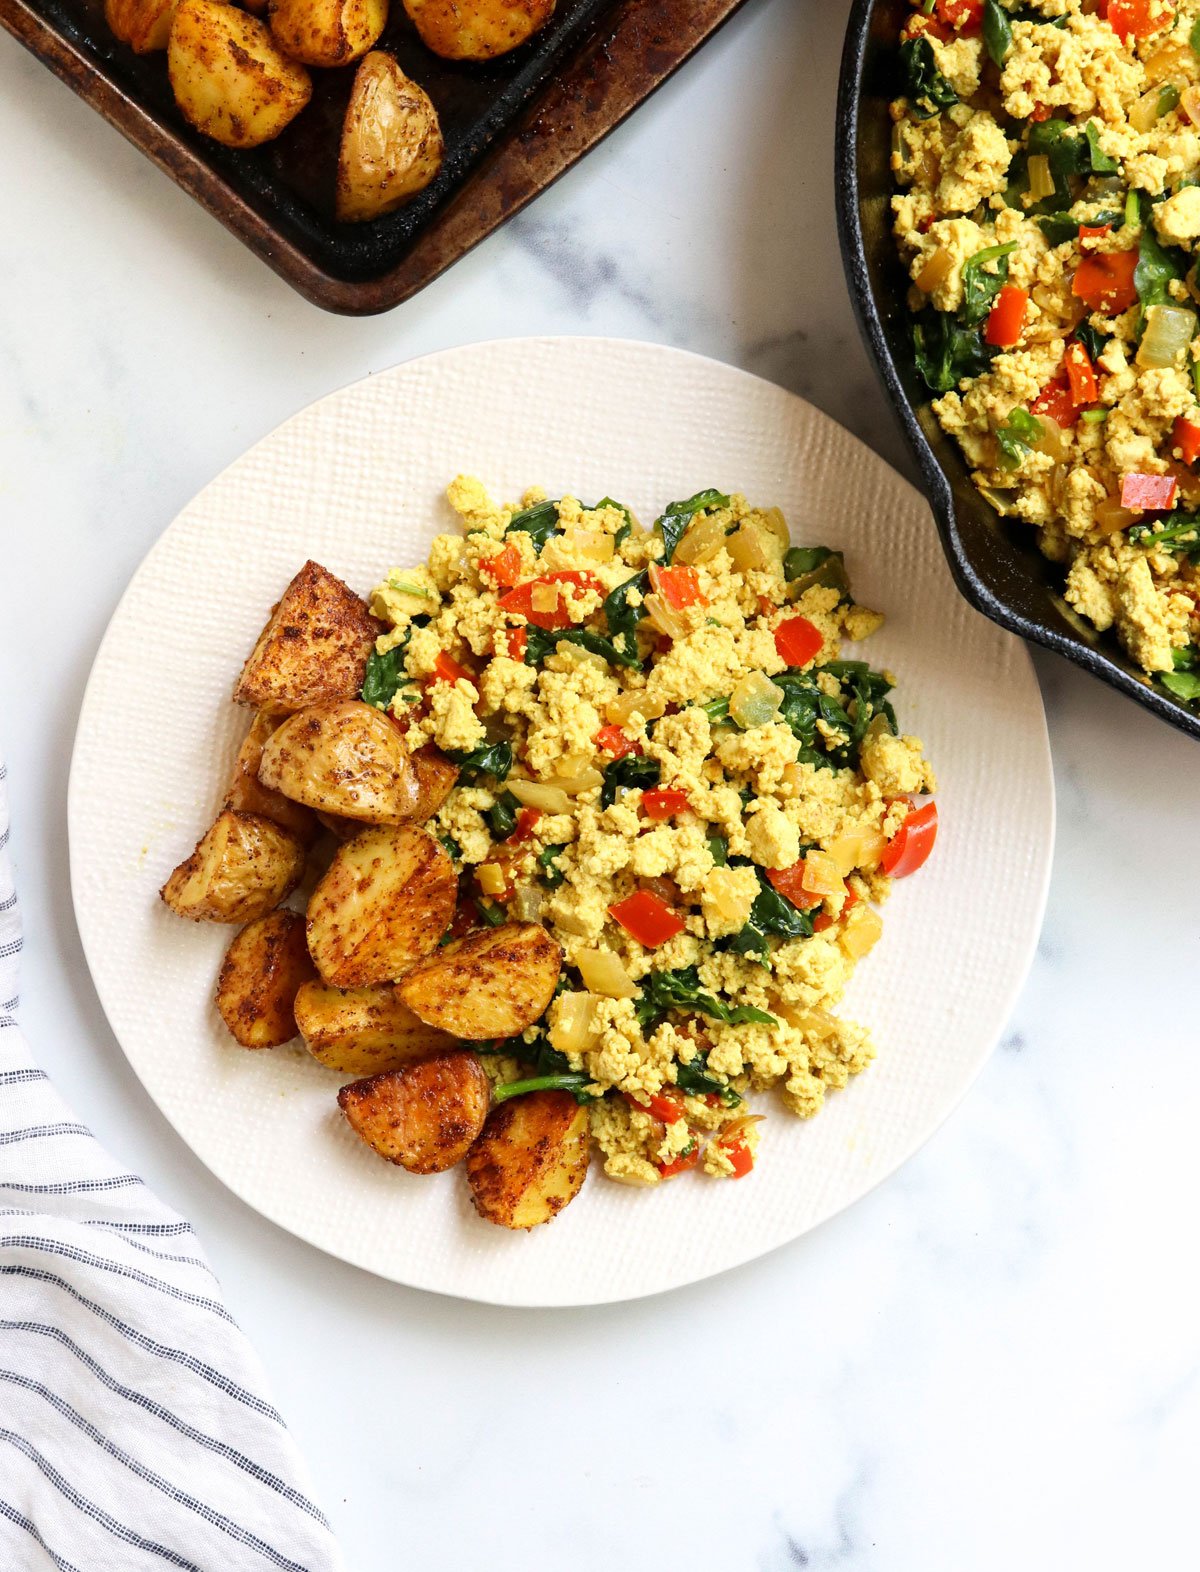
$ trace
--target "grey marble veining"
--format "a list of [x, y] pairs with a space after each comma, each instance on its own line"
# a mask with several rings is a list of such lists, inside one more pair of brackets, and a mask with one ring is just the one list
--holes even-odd
[[[840, 1572], [1045, 1572], [1185, 1567], [1196, 1560], [1190, 1505], [1200, 1438], [1200, 1288], [1194, 1212], [1200, 1185], [1200, 1017], [1194, 997], [1200, 926], [1194, 852], [1200, 807], [1196, 746], [1057, 660], [1038, 655], [1059, 788], [1059, 839], [1046, 928], [1032, 973], [998, 1051], [955, 1118], [890, 1183], [805, 1240], [741, 1271], [650, 1303], [537, 1316], [441, 1301], [385, 1285], [317, 1254], [250, 1214], [192, 1160], [144, 1096], [108, 1033], [85, 972], [71, 915], [63, 818], [70, 739], [92, 654], [129, 574], [179, 506], [248, 444], [312, 397], [410, 355], [472, 339], [533, 332], [628, 334], [682, 345], [741, 364], [809, 397], [902, 467], [902, 447], [857, 338], [842, 280], [832, 213], [832, 115], [845, 0], [753, 0], [707, 51], [535, 207], [404, 309], [368, 322], [325, 317], [294, 296], [8, 39], [0, 44], [0, 528], [10, 569], [0, 582], [0, 735], [8, 758], [28, 939], [24, 1025], [50, 1072], [101, 1136], [197, 1224], [237, 1315], [258, 1343], [357, 1572], [411, 1565], [521, 1572], [836, 1569]], [[387, 1376], [369, 1391], [347, 1374], [368, 1359]]]

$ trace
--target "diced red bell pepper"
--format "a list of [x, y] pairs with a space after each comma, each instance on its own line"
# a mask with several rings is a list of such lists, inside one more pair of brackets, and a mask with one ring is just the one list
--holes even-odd
[[1072, 293], [1094, 311], [1102, 311], [1107, 314], [1118, 314], [1130, 308], [1138, 299], [1134, 276], [1138, 261], [1138, 251], [1127, 250], [1118, 252], [1084, 256], [1076, 270], [1072, 284]]
[[645, 1099], [636, 1098], [631, 1094], [625, 1094], [631, 1106], [664, 1124], [676, 1123], [684, 1117], [684, 1112], [679, 1095], [671, 1096], [665, 1093], [648, 1095]]
[[707, 604], [706, 598], [701, 594], [698, 574], [692, 566], [682, 565], [664, 568], [653, 564], [650, 569], [650, 577], [653, 587], [670, 609], [680, 610], [696, 604]]
[[1153, 0], [1108, 0], [1106, 16], [1110, 25], [1123, 41], [1133, 38], [1145, 38], [1168, 27], [1174, 18], [1174, 6], [1168, 2], [1164, 7]]
[[540, 587], [563, 584], [573, 586], [582, 591], [594, 591], [603, 597], [604, 587], [592, 573], [575, 570], [562, 570], [527, 581], [507, 591], [499, 600], [500, 607], [507, 612], [524, 617], [529, 622], [549, 631], [558, 631], [571, 626], [572, 620], [561, 594], [557, 596], [554, 608], [550, 610], [534, 610], [534, 591]]
[[690, 804], [686, 792], [680, 789], [667, 787], [644, 791], [641, 800], [641, 808], [647, 818], [654, 820], [665, 820], [688, 810]]
[[1182, 416], [1175, 421], [1171, 439], [1171, 447], [1178, 450], [1183, 463], [1187, 465], [1193, 465], [1200, 456], [1200, 426]]
[[433, 680], [445, 681], [453, 684], [460, 680], [474, 682], [474, 674], [443, 651], [439, 651], [434, 664]]
[[1096, 403], [1100, 397], [1098, 381], [1093, 364], [1083, 344], [1073, 340], [1067, 347], [1064, 359], [1070, 395], [1073, 404], [1077, 407]]
[[1031, 413], [1036, 416], [1047, 416], [1063, 428], [1072, 426], [1077, 422], [1079, 412], [1073, 401], [1065, 372], [1061, 372], [1045, 386], [1030, 406]]
[[985, 332], [986, 341], [994, 347], [1007, 348], [1015, 346], [1019, 342], [1024, 327], [1029, 299], [1028, 291], [1013, 285], [1005, 284], [1000, 289], [988, 317]]
[[946, 26], [965, 36], [976, 34], [981, 30], [984, 10], [984, 0], [936, 0], [935, 8], [938, 19]]
[[915, 13], [907, 18], [900, 31], [901, 42], [906, 42], [924, 35], [929, 35], [943, 42], [948, 42], [952, 31], [936, 18], [922, 13]]
[[657, 1164], [661, 1178], [669, 1178], [695, 1167], [699, 1161], [700, 1155], [699, 1143], [693, 1139], [692, 1145], [679, 1156], [669, 1162]]
[[1168, 511], [1174, 507], [1178, 484], [1176, 476], [1132, 473], [1122, 477], [1121, 494], [1121, 504], [1123, 508], [1147, 511]]
[[830, 914], [826, 912], [820, 912], [813, 918], [812, 922], [813, 932], [816, 933], [824, 932], [834, 925], [836, 919]]
[[629, 754], [641, 754], [643, 750], [641, 743], [631, 737], [620, 727], [614, 724], [607, 724], [599, 729], [593, 740], [598, 748], [618, 759]]
[[479, 569], [481, 574], [489, 579], [498, 588], [510, 588], [518, 583], [521, 570], [521, 555], [516, 546], [509, 543], [495, 556], [480, 562]]
[[732, 1178], [739, 1179], [745, 1177], [754, 1168], [754, 1158], [747, 1142], [740, 1132], [734, 1136], [718, 1139], [717, 1145], [733, 1165]]
[[819, 654], [823, 647], [823, 637], [814, 624], [804, 617], [793, 617], [781, 622], [774, 631], [774, 640], [777, 653], [791, 667], [799, 667], [807, 664]]
[[801, 910], [810, 910], [822, 904], [823, 897], [812, 893], [804, 888], [802, 883], [805, 869], [804, 859], [801, 858], [789, 868], [766, 870], [766, 876], [771, 885], [792, 904]]
[[516, 827], [509, 838], [509, 842], [522, 842], [531, 839], [534, 828], [542, 816], [542, 810], [523, 806], [516, 813]]
[[656, 948], [684, 931], [685, 924], [676, 911], [658, 896], [647, 890], [640, 890], [608, 908], [609, 913], [632, 937], [647, 948]]
[[897, 832], [888, 843], [880, 859], [880, 871], [894, 878], [905, 877], [917, 871], [927, 860], [933, 848], [938, 828], [937, 804], [932, 801], [910, 812]]
[[1035, 123], [1040, 123], [1045, 121], [1051, 117], [1051, 108], [1040, 101], [1035, 103], [1034, 107], [1029, 116], [1030, 120]]
[[1112, 228], [1111, 224], [1092, 226], [1080, 224], [1077, 237], [1081, 240], [1099, 238], [1111, 233]]
[[507, 630], [506, 640], [509, 658], [518, 661], [523, 661], [525, 654], [528, 638], [527, 630], [524, 626]]

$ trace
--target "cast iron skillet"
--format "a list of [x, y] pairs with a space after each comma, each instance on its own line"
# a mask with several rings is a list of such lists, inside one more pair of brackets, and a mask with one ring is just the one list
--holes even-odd
[[911, 9], [903, 0], [854, 0], [842, 62], [837, 113], [837, 193], [839, 238], [859, 324], [921, 472], [951, 571], [966, 600], [998, 624], [1066, 657], [1180, 729], [1200, 739], [1200, 715], [1149, 683], [1111, 635], [1102, 635], [1072, 611], [1062, 597], [1062, 569], [1040, 555], [1032, 529], [1007, 523], [979, 496], [956, 444], [942, 432], [929, 406], [929, 393], [915, 368], [905, 296], [908, 280], [896, 256], [890, 228], [891, 128], [887, 103], [896, 96], [897, 39], [901, 22]]

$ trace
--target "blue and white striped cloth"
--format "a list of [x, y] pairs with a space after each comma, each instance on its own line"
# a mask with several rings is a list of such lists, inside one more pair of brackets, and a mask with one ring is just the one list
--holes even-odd
[[258, 1360], [222, 1302], [220, 1289], [188, 1224], [164, 1208], [137, 1177], [117, 1165], [67, 1109], [28, 1053], [16, 1021], [21, 930], [8, 850], [9, 828], [4, 766], [0, 763], [0, 1572], [140, 1572], [167, 1567], [192, 1572], [339, 1572], [343, 1564], [325, 1519], [308, 1496], [305, 1469], [279, 1415], [263, 1395], [265, 1381]]

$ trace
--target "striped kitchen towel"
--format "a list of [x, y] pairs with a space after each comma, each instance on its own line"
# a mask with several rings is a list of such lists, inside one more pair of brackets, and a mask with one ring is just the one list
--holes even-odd
[[0, 763], [0, 1572], [139, 1572], [166, 1567], [195, 1572], [334, 1572], [343, 1565], [325, 1519], [308, 1495], [305, 1470], [279, 1415], [266, 1398], [262, 1367], [223, 1303], [218, 1285], [189, 1226], [156, 1200], [141, 1180], [115, 1163], [68, 1110], [29, 1055], [16, 1021], [21, 931], [11, 867], [4, 767]]

